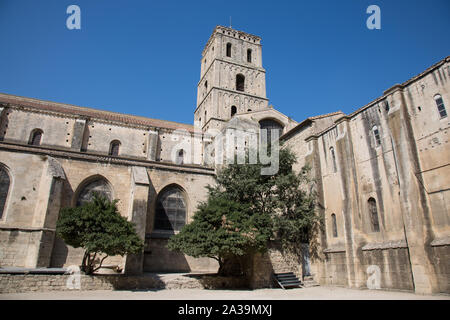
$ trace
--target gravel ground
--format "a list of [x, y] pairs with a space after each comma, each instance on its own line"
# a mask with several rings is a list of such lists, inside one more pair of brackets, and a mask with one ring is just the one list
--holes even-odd
[[362, 290], [337, 287], [327, 287], [322, 286], [318, 287], [304, 288], [286, 290], [278, 289], [240, 290], [212, 290], [190, 289], [162, 290], [132, 291], [67, 291], [0, 294], [0, 300], [97, 300], [99, 299], [112, 300], [337, 300], [446, 300], [450, 300], [450, 295], [420, 295], [408, 292], [389, 291], [379, 290]]

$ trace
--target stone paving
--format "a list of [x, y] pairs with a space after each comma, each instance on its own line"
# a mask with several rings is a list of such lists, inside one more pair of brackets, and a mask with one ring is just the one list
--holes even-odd
[[285, 290], [279, 289], [235, 290], [217, 290], [195, 289], [152, 290], [140, 291], [108, 291], [104, 290], [92, 291], [75, 291], [45, 292], [0, 294], [0, 300], [95, 300], [100, 299], [113, 300], [450, 300], [450, 295], [420, 295], [408, 292], [389, 291], [379, 290], [362, 290], [337, 287], [321, 287], [302, 288]]

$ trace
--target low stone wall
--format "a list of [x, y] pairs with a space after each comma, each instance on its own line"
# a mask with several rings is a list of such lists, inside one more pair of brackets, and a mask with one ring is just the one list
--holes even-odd
[[77, 287], [76, 275], [54, 275], [32, 274], [0, 274], [0, 293], [38, 292], [53, 291], [92, 290], [101, 290], [166, 289], [231, 289], [248, 288], [248, 283], [247, 279], [238, 277], [222, 277], [214, 275], [188, 274], [175, 276], [169, 279], [165, 279], [156, 274], [148, 274], [137, 276], [130, 276], [122, 274], [112, 275], [97, 275], [93, 276], [79, 275], [79, 287]]
[[[31, 274], [0, 274], [0, 293], [30, 292], [31, 291], [64, 291], [77, 290], [77, 283], [75, 275], [53, 275]], [[154, 277], [135, 276], [113, 275], [98, 275], [94, 276], [80, 275], [79, 290], [92, 290], [137, 289], [162, 288], [165, 286], [163, 282]]]

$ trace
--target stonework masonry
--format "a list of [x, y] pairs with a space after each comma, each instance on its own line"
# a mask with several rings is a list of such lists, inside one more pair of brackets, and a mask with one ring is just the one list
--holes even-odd
[[[118, 201], [119, 212], [135, 224], [138, 235], [146, 242], [142, 253], [123, 257], [108, 257], [104, 264], [117, 267], [132, 280], [146, 272], [216, 272], [218, 267], [215, 259], [195, 259], [166, 249], [168, 238], [179, 230], [161, 227], [163, 219], [175, 224], [173, 216], [161, 216], [161, 207], [176, 194], [178, 220], [189, 223], [199, 203], [207, 198], [207, 185], [214, 183], [215, 167], [204, 162], [204, 149], [211, 141], [201, 135], [211, 129], [221, 130], [239, 124], [259, 128], [263, 122], [280, 129], [282, 142], [298, 156], [295, 172], [309, 164], [317, 193], [317, 214], [324, 220], [324, 227], [309, 244], [310, 268], [313, 277], [319, 284], [366, 288], [372, 283], [384, 289], [407, 290], [423, 293], [450, 293], [450, 177], [449, 152], [450, 57], [441, 60], [420, 74], [387, 90], [378, 98], [348, 115], [340, 111], [296, 121], [281, 113], [268, 103], [262, 57], [261, 37], [217, 25], [203, 50], [193, 125], [110, 112], [0, 93], [0, 261], [0, 267], [67, 267], [80, 264], [83, 252], [67, 245], [54, 234], [60, 208], [75, 206], [93, 190], [101, 190]], [[294, 272], [298, 277], [306, 276], [305, 262], [284, 252], [273, 242], [266, 254], [256, 255], [247, 260], [251, 288], [270, 286], [272, 272]], [[21, 281], [30, 290], [63, 280], [64, 276], [0, 275], [0, 288], [7, 291]], [[184, 156], [195, 148], [201, 151], [200, 161], [191, 161]], [[98, 279], [86, 281], [96, 288], [114, 288]]]

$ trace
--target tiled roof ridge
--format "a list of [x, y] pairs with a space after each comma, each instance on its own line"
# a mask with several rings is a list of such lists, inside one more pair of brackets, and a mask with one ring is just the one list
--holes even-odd
[[345, 115], [345, 113], [343, 113], [343, 112], [339, 110], [339, 111], [329, 113], [315, 116], [311, 117], [308, 117], [308, 119], [313, 120], [315, 120], [327, 117], [336, 115], [340, 114]]

